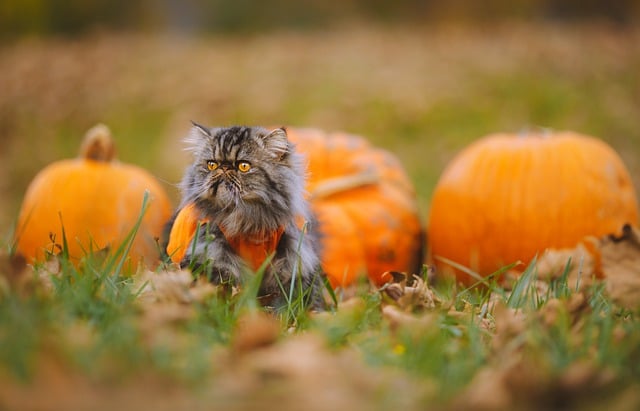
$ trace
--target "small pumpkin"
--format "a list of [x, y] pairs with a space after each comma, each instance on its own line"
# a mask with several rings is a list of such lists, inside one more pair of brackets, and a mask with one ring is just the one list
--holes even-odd
[[333, 287], [350, 285], [360, 275], [367, 275], [374, 284], [379, 285], [391, 280], [383, 275], [388, 271], [419, 272], [422, 263], [423, 233], [414, 188], [398, 159], [388, 151], [373, 146], [362, 137], [341, 132], [329, 133], [316, 129], [288, 128], [288, 136], [299, 151], [307, 157], [308, 167], [308, 180], [307, 185], [312, 209], [317, 219], [321, 236], [322, 266]]
[[98, 125], [88, 131], [83, 141], [79, 158], [63, 160], [52, 163], [38, 173], [28, 187], [19, 213], [15, 237], [16, 251], [32, 262], [42, 261], [51, 253], [57, 254], [62, 250], [63, 238], [63, 225], [70, 259], [76, 263], [89, 252], [107, 248], [118, 248], [133, 228], [140, 215], [145, 190], [149, 192], [149, 204], [129, 253], [130, 262], [144, 262], [152, 266], [158, 261], [159, 255], [157, 240], [161, 235], [165, 223], [170, 217], [172, 209], [166, 192], [156, 179], [145, 170], [136, 166], [115, 161], [115, 148], [109, 129], [103, 125]]
[[428, 219], [429, 241], [429, 253], [439, 272], [455, 274], [459, 281], [469, 284], [474, 281], [467, 273], [454, 269], [447, 259], [469, 268], [485, 277], [505, 265], [520, 261], [526, 264], [545, 249], [573, 247], [588, 235], [599, 236], [619, 232], [625, 223], [637, 224], [638, 216], [637, 198], [629, 173], [617, 153], [600, 139], [571, 132], [521, 135], [501, 134], [491, 135], [478, 140], [459, 153], [445, 169], [434, 190]]

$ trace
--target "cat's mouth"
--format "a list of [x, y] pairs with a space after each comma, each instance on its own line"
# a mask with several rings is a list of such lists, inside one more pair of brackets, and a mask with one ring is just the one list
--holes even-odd
[[269, 201], [262, 196], [254, 192], [244, 190], [242, 186], [232, 181], [220, 180], [212, 183], [210, 192], [213, 199], [218, 202], [219, 205], [223, 207], [237, 206], [242, 203], [247, 204], [265, 204]]
[[238, 183], [228, 180], [224, 179], [220, 179], [215, 181], [211, 184], [211, 191], [214, 197], [219, 195], [224, 194], [238, 195], [241, 187]]
[[244, 190], [241, 184], [231, 179], [225, 179], [223, 178], [212, 182], [210, 192], [211, 197], [223, 207], [236, 206], [240, 205], [242, 203], [251, 203], [262, 202], [265, 200], [260, 195]]

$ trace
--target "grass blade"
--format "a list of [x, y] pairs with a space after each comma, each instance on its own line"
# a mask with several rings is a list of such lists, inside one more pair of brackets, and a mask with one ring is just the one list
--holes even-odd
[[536, 272], [537, 256], [532, 259], [532, 260], [528, 266], [516, 282], [510, 295], [507, 300], [507, 306], [511, 308], [522, 308], [530, 291], [531, 287], [533, 287], [536, 276]]
[[112, 267], [117, 259], [117, 263], [112, 275], [114, 277], [120, 276], [123, 266], [133, 245], [133, 243], [149, 205], [149, 191], [145, 190], [140, 211], [140, 212], [134, 225], [113, 255], [107, 266], [106, 272], [110, 272]]

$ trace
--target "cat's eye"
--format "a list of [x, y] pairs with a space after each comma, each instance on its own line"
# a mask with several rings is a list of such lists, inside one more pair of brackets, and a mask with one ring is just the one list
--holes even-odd
[[207, 168], [211, 171], [216, 170], [218, 167], [218, 162], [217, 162], [213, 160], [209, 160], [205, 163], [207, 164]]
[[249, 171], [251, 168], [251, 164], [248, 162], [244, 161], [240, 161], [237, 165], [237, 169], [241, 172], [245, 173]]

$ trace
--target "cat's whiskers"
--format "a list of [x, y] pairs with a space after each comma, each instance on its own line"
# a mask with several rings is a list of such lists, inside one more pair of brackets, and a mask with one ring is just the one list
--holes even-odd
[[194, 198], [207, 198], [211, 196], [210, 189], [211, 191], [211, 185], [204, 182], [203, 182], [199, 184], [193, 184], [192, 187], [194, 194], [195, 192]]
[[242, 183], [238, 177], [233, 174], [229, 173], [227, 176], [228, 180], [232, 185], [237, 192], [241, 192], [242, 190]]

